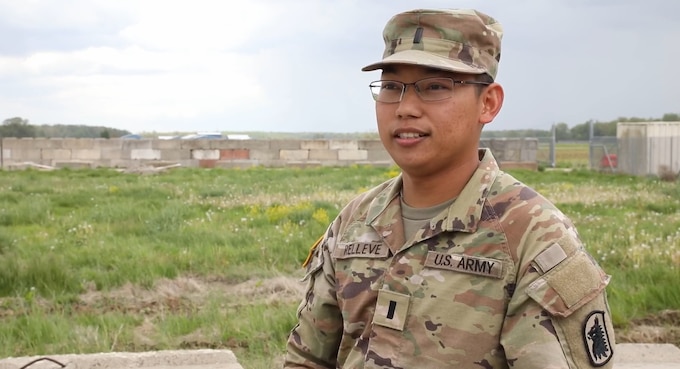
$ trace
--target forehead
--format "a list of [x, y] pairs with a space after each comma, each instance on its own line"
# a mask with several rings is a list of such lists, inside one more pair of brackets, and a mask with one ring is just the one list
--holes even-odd
[[472, 75], [468, 75], [424, 66], [404, 64], [395, 64], [393, 65], [387, 65], [383, 67], [381, 75], [391, 77], [402, 77], [406, 78], [411, 77], [416, 78], [439, 77], [445, 77], [449, 78], [460, 79], [466, 76], [474, 76]]

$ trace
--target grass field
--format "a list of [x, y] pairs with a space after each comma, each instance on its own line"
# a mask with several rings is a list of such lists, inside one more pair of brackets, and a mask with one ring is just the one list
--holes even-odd
[[[588, 142], [561, 142], [556, 144], [555, 151], [555, 167], [562, 168], [572, 168], [587, 169], [590, 165], [590, 155]], [[541, 166], [549, 166], [551, 162], [550, 155], [550, 145], [546, 142], [539, 142], [537, 155], [537, 159]]]
[[[395, 169], [356, 167], [348, 168], [215, 170], [180, 168], [156, 175], [124, 174], [108, 169], [0, 172], [0, 357], [33, 355], [196, 348], [231, 348], [246, 369], [275, 367], [283, 351], [287, 335], [295, 320], [295, 310], [303, 292], [297, 280], [301, 275], [300, 264], [312, 244], [344, 204], [359, 193], [397, 174]], [[623, 340], [669, 341], [680, 344], [680, 334], [672, 328], [680, 323], [680, 221], [680, 185], [676, 182], [576, 170], [569, 172], [542, 172], [516, 171], [512, 173], [547, 196], [574, 220], [588, 249], [614, 278], [608, 290], [616, 328]], [[654, 325], [666, 329], [666, 334], [632, 334], [631, 329], [654, 320]]]

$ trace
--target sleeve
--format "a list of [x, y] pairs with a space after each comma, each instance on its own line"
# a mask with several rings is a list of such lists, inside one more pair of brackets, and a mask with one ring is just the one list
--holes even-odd
[[306, 261], [307, 271], [303, 281], [307, 283], [305, 295], [297, 311], [298, 322], [291, 331], [287, 343], [287, 350], [284, 363], [284, 368], [311, 368], [315, 369], [328, 368], [336, 368], [337, 355], [343, 329], [343, 320], [338, 306], [335, 292], [336, 287], [334, 270], [328, 249], [328, 239], [320, 239], [310, 252], [311, 257]]
[[501, 340], [508, 361], [511, 366], [522, 368], [611, 368], [613, 364], [614, 335], [610, 312], [605, 290], [610, 278], [584, 249], [580, 242], [572, 236], [565, 236], [542, 250], [530, 260], [525, 273], [519, 277], [514, 294], [511, 299], [503, 329]]

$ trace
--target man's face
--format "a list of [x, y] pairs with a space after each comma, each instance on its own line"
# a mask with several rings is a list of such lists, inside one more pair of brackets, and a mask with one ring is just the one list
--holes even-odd
[[[417, 94], [413, 85], [408, 86], [401, 101], [397, 103], [386, 103], [376, 102], [376, 112], [379, 135], [384, 146], [393, 159], [406, 175], [417, 176], [431, 176], [442, 172], [453, 171], [465, 163], [478, 160], [477, 148], [483, 125], [489, 121], [488, 114], [484, 114], [487, 87], [479, 95], [476, 86], [455, 84], [452, 97], [437, 101], [423, 101]], [[438, 77], [445, 77], [457, 80], [473, 80], [475, 76], [458, 74], [410, 65], [396, 65], [383, 70], [381, 80], [392, 80], [407, 83], [412, 83], [425, 78]]]

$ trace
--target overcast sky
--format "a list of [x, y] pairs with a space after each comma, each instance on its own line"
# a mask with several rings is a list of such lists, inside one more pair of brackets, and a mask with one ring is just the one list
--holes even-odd
[[374, 105], [367, 86], [380, 72], [360, 72], [360, 68], [379, 59], [383, 51], [382, 30], [389, 17], [401, 11], [427, 7], [474, 7], [498, 19], [505, 27], [498, 81], [505, 87], [506, 99], [502, 112], [486, 130], [533, 128], [548, 129], [553, 123], [566, 122], [570, 127], [590, 120], [608, 121], [621, 117], [659, 118], [666, 113], [680, 113], [680, 47], [680, 0], [490, 0], [462, 1], [339, 0], [0, 0], [0, 120], [19, 116], [34, 124], [72, 124], [99, 125], [137, 132], [206, 131], [349, 132], [375, 132]]

